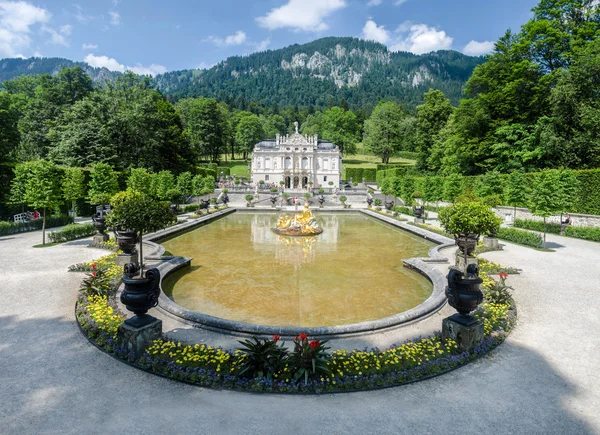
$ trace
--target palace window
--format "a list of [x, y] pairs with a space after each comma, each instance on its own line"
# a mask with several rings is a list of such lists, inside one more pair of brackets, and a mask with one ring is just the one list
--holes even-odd
[[306, 157], [302, 158], [302, 169], [308, 169], [308, 159], [309, 158]]
[[329, 163], [329, 159], [324, 159], [323, 162], [323, 169], [325, 170], [329, 170], [330, 168]]
[[285, 160], [285, 169], [291, 169], [292, 167], [292, 162], [290, 157], [286, 157]]
[[271, 160], [270, 158], [266, 158], [265, 161], [265, 169], [271, 169]]
[[327, 182], [327, 176], [324, 176], [323, 179], [324, 182]]
[[269, 175], [265, 175], [265, 181], [269, 181]]

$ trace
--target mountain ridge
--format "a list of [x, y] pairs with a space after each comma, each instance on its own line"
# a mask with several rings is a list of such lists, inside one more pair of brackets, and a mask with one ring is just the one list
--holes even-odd
[[[197, 96], [214, 97], [231, 105], [242, 108], [252, 101], [262, 105], [296, 106], [321, 108], [345, 102], [352, 108], [371, 108], [381, 99], [394, 100], [413, 110], [422, 101], [424, 93], [430, 88], [441, 89], [455, 106], [459, 103], [464, 85], [475, 67], [484, 61], [484, 57], [471, 57], [455, 51], [443, 50], [420, 55], [404, 52], [392, 52], [385, 45], [372, 41], [347, 37], [326, 37], [303, 44], [295, 44], [278, 49], [261, 51], [242, 56], [232, 56], [207, 69], [190, 69], [167, 72], [153, 78], [153, 84], [171, 100]], [[25, 74], [55, 74], [64, 67], [81, 66], [96, 83], [113, 79], [122, 73], [93, 67], [86, 63], [60, 58], [34, 58], [29, 59], [9, 58], [0, 60], [0, 82]]]

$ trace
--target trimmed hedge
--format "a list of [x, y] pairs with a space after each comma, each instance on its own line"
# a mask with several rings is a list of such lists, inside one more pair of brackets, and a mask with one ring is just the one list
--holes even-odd
[[[42, 229], [42, 219], [37, 219], [26, 223], [20, 222], [12, 222], [0, 221], [0, 236], [3, 236], [17, 233], [34, 231]], [[50, 228], [72, 224], [74, 221], [73, 217], [69, 216], [46, 216], [46, 228]]]
[[397, 157], [412, 160], [417, 160], [418, 158], [419, 153], [417, 152], [403, 151], [401, 151], [394, 154], [395, 157]]
[[543, 240], [540, 234], [518, 229], [514, 228], [500, 228], [497, 234], [497, 238], [507, 241], [512, 242], [519, 244], [536, 248], [541, 248], [543, 245]]
[[60, 243], [64, 242], [94, 235], [96, 232], [94, 225], [91, 223], [84, 224], [70, 224], [66, 226], [60, 230], [49, 233], [48, 237], [51, 242], [56, 243]]
[[346, 167], [345, 172], [345, 180], [348, 181], [352, 178], [353, 182], [358, 182], [358, 183], [362, 182], [363, 177], [367, 181], [376, 181], [377, 169], [375, 168], [362, 168]]
[[600, 242], [600, 228], [594, 227], [579, 227], [567, 226], [564, 232], [565, 236], [587, 240], [593, 241]]
[[[544, 232], [544, 221], [529, 220], [521, 219], [516, 219], [514, 223], [514, 227], [516, 227], [535, 231]], [[561, 225], [556, 223], [551, 223], [547, 222], [545, 226], [545, 232], [553, 234], [560, 234], [561, 230]]]

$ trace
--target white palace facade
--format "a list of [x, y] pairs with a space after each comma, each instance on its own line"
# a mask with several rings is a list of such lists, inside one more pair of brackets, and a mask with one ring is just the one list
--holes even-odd
[[262, 180], [268, 185], [274, 184], [278, 187], [283, 180], [285, 188], [304, 188], [313, 187], [339, 187], [341, 179], [341, 170], [342, 160], [338, 146], [327, 141], [319, 140], [317, 135], [311, 136], [304, 136], [298, 133], [298, 127], [296, 122], [296, 132], [291, 135], [277, 135], [275, 139], [262, 141], [256, 144], [252, 155], [251, 172], [252, 183], [256, 185]]

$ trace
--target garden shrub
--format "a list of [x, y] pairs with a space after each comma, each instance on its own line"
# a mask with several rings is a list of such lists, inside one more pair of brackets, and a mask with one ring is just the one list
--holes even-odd
[[[26, 223], [24, 222], [14, 222], [0, 221], [0, 236], [3, 236], [17, 233], [41, 230], [42, 226], [42, 219], [36, 219]], [[69, 216], [46, 216], [46, 228], [50, 228], [72, 224], [74, 221], [73, 217]]]
[[576, 238], [593, 241], [600, 242], [600, 228], [594, 227], [580, 227], [566, 226], [564, 233], [566, 236]]
[[497, 238], [507, 241], [512, 242], [519, 244], [536, 248], [541, 248], [543, 245], [543, 240], [541, 235], [536, 233], [531, 232], [514, 228], [500, 228], [497, 234]]
[[54, 243], [60, 243], [64, 242], [94, 235], [96, 232], [94, 225], [91, 223], [87, 223], [83, 224], [71, 224], [67, 225], [58, 231], [50, 232], [48, 236], [49, 240]]
[[546, 233], [559, 234], [561, 231], [561, 225], [556, 223], [551, 223], [547, 222], [544, 226], [544, 222], [535, 220], [523, 219], [516, 219], [514, 223], [514, 227], [526, 229], [535, 231], [544, 232], [544, 227], [546, 232]]
[[353, 182], [362, 182], [363, 177], [367, 181], [376, 181], [377, 168], [362, 168], [346, 167], [345, 180], [349, 181], [352, 177]]

